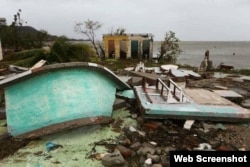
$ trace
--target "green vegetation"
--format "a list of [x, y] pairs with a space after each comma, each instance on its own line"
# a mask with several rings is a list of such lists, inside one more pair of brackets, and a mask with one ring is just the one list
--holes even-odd
[[43, 49], [33, 49], [16, 52], [12, 55], [7, 55], [4, 59], [0, 64], [2, 67], [6, 67], [8, 64], [12, 64], [25, 67], [30, 67], [40, 60], [42, 59], [47, 61], [49, 64], [54, 63], [70, 62], [77, 61], [90, 61], [90, 57], [94, 56], [95, 54], [91, 46], [90, 46], [86, 44], [73, 44], [68, 42], [63, 38], [58, 38], [49, 50]]
[[46, 59], [48, 62], [49, 63], [55, 63], [55, 62], [59, 63], [77, 61], [89, 61], [91, 56], [94, 56], [95, 54], [91, 46], [90, 46], [86, 44], [82, 44], [78, 43], [79, 44], [74, 44], [67, 42], [65, 38], [58, 38], [53, 45], [50, 52], [47, 56]]
[[160, 62], [171, 63], [176, 63], [177, 57], [180, 55], [181, 51], [180, 47], [179, 46], [178, 42], [180, 42], [180, 40], [176, 37], [175, 32], [171, 31], [170, 31], [166, 33], [164, 41], [161, 42], [161, 47], [159, 51], [158, 58], [158, 59]]
[[47, 31], [43, 30], [38, 31], [32, 27], [28, 26], [23, 26], [25, 22], [21, 17], [21, 10], [19, 9], [17, 13], [14, 16], [13, 22], [9, 25], [4, 24], [0, 25], [0, 36], [2, 43], [3, 47], [6, 49], [11, 49], [17, 51], [19, 51], [27, 49], [41, 48], [42, 47], [44, 42], [48, 40], [50, 36], [48, 35]]

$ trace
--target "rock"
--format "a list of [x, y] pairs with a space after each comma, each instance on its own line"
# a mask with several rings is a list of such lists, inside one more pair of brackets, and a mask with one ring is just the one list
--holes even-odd
[[220, 141], [213, 141], [213, 140], [209, 142], [212, 147], [212, 148], [216, 148], [219, 147], [220, 143]]
[[121, 145], [117, 145], [116, 147], [117, 151], [118, 149], [119, 151], [123, 156], [125, 158], [130, 157], [132, 154], [132, 150], [130, 150], [130, 149], [125, 147]]
[[163, 155], [161, 157], [161, 162], [162, 166], [166, 167], [164, 166], [171, 166], [169, 165], [170, 161], [170, 160], [169, 156]]
[[186, 120], [186, 121], [184, 125], [184, 129], [190, 130], [195, 121], [196, 120]]
[[96, 160], [102, 160], [103, 158], [107, 153], [97, 153], [93, 155]]
[[131, 141], [127, 138], [126, 138], [118, 143], [121, 143], [119, 144], [126, 146], [130, 146], [131, 145]]
[[129, 147], [134, 150], [138, 150], [141, 146], [141, 143], [139, 142], [135, 142], [137, 143], [134, 143]]
[[227, 129], [223, 124], [219, 123], [217, 124], [216, 124], [215, 128], [221, 130], [226, 130]]
[[145, 162], [146, 165], [151, 165], [152, 163], [152, 159], [151, 158], [147, 158]]
[[156, 150], [156, 154], [159, 155], [162, 153], [162, 149], [159, 147], [157, 147]]
[[138, 133], [139, 135], [144, 137], [146, 134], [145, 132], [137, 130], [137, 129], [132, 126], [130, 126], [129, 129], [130, 132], [134, 133]]
[[224, 143], [222, 143], [217, 149], [217, 151], [235, 151], [235, 150], [232, 146], [232, 145]]
[[203, 132], [205, 133], [209, 132], [211, 128], [214, 128], [214, 125], [210, 125], [206, 123], [203, 123]]
[[144, 164], [145, 160], [146, 160], [144, 156], [140, 156], [139, 161], [140, 164]]
[[119, 151], [116, 151], [110, 154], [106, 154], [102, 159], [102, 164], [105, 166], [110, 167], [115, 166], [119, 166], [124, 165], [126, 161], [125, 160]]
[[154, 163], [158, 163], [160, 160], [160, 156], [156, 155], [147, 154], [147, 158], [151, 158]]
[[113, 110], [121, 109], [122, 108], [126, 106], [126, 101], [125, 100], [120, 98], [116, 98], [114, 103], [113, 106]]
[[178, 133], [178, 131], [170, 130], [172, 131], [168, 131], [168, 134], [173, 135], [177, 135]]
[[198, 145], [200, 146], [193, 149], [193, 150], [200, 151], [214, 151], [211, 146], [210, 144], [206, 143], [202, 143]]
[[168, 154], [169, 156], [170, 151], [176, 151], [176, 148], [172, 147], [165, 147], [164, 150], [167, 156]]
[[162, 164], [154, 164], [150, 167], [163, 167]]
[[137, 114], [133, 113], [132, 115], [131, 113], [131, 118], [135, 119], [139, 116]]
[[246, 149], [244, 148], [239, 148], [238, 151], [246, 151]]
[[156, 142], [152, 141], [148, 143], [152, 144], [150, 145], [156, 146], [158, 144]]
[[138, 151], [137, 150], [137, 154], [142, 155], [146, 155], [147, 153], [154, 154], [155, 153], [155, 149], [151, 147], [140, 147]]
[[137, 129], [132, 126], [130, 126], [129, 129], [130, 132], [137, 132]]
[[245, 100], [241, 103], [242, 106], [246, 108], [250, 108], [250, 98], [249, 98]]
[[164, 120], [164, 125], [170, 126], [173, 125], [173, 121], [171, 120]]
[[146, 130], [149, 131], [154, 131], [158, 130], [161, 125], [162, 127], [162, 123], [158, 122], [152, 122], [154, 121], [150, 122], [144, 123], [144, 125], [143, 125]]

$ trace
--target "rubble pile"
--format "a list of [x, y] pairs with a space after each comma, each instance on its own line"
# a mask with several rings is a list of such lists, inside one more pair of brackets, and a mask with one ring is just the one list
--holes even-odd
[[184, 121], [176, 120], [152, 120], [145, 122], [143, 122], [136, 128], [132, 126], [127, 126], [122, 129], [122, 135], [115, 140], [108, 140], [95, 143], [95, 145], [104, 145], [108, 149], [108, 153], [101, 154], [96, 152], [94, 156], [90, 156], [90, 158], [95, 158], [102, 161], [103, 165], [108, 167], [113, 166], [130, 166], [135, 167], [139, 166], [152, 167], [160, 167], [169, 166], [169, 159], [170, 151], [180, 150], [187, 151], [199, 150], [212, 151], [236, 151], [249, 149], [243, 139], [237, 134], [237, 130], [230, 129], [220, 123], [214, 124], [216, 123], [195, 122], [192, 126], [190, 130], [183, 128]]

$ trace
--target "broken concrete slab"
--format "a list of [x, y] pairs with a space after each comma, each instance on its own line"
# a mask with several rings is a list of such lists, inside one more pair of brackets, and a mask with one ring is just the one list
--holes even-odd
[[239, 104], [243, 101], [244, 97], [240, 94], [232, 90], [213, 90], [213, 92], [214, 92], [222, 97], [223, 97], [229, 100], [238, 104]]
[[187, 73], [178, 69], [170, 69], [170, 75], [177, 78], [183, 78], [189, 76], [189, 73]]
[[242, 99], [243, 97], [243, 96], [236, 92], [231, 90], [213, 90], [213, 92], [214, 92], [221, 96], [221, 97], [228, 98], [238, 98]]
[[102, 164], [107, 167], [120, 166], [122, 167], [125, 163], [126, 162], [125, 160], [119, 151], [115, 151], [115, 152], [107, 154], [102, 158]]
[[113, 110], [121, 109], [122, 108], [126, 107], [126, 101], [125, 100], [120, 98], [116, 98], [114, 103], [113, 106]]
[[[141, 112], [144, 118], [149, 119], [167, 119], [171, 118], [178, 119], [191, 119], [221, 121], [239, 121], [246, 122], [250, 120], [250, 111], [237, 105], [233, 103], [228, 100], [221, 97], [215, 93], [208, 90], [202, 89], [184, 89], [184, 91], [172, 81], [168, 83], [166, 84], [158, 79], [155, 87], [139, 86], [135, 86], [134, 89], [137, 99], [138, 104]], [[158, 86], [159, 82], [163, 85]], [[172, 83], [172, 87], [168, 84]]]
[[250, 99], [244, 99], [246, 100], [242, 101], [241, 105], [244, 107], [249, 108], [250, 108]]
[[202, 77], [201, 76], [201, 75], [191, 70], [180, 69], [180, 71], [181, 71], [185, 73], [191, 78], [197, 79]]

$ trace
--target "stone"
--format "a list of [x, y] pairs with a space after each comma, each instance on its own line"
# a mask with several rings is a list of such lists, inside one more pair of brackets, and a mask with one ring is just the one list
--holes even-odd
[[131, 141], [127, 138], [125, 138], [125, 139], [119, 142], [119, 144], [126, 146], [130, 146], [131, 145]]
[[206, 143], [202, 143], [198, 145], [200, 146], [193, 149], [193, 150], [200, 151], [214, 151], [211, 146], [210, 144]]
[[151, 158], [154, 163], [158, 163], [160, 160], [160, 156], [156, 155], [147, 154], [147, 158]]
[[146, 165], [151, 165], [152, 163], [152, 159], [151, 158], [147, 158], [145, 162]]
[[186, 121], [184, 125], [184, 129], [190, 130], [195, 121], [196, 120], [186, 120]]
[[150, 167], [163, 167], [162, 164], [154, 164]]
[[150, 145], [156, 146], [158, 144], [156, 142], [152, 141], [148, 143], [152, 144]]
[[125, 160], [119, 151], [115, 151], [115, 152], [108, 154], [105, 155], [102, 159], [102, 164], [105, 166], [110, 167], [115, 166], [119, 166], [124, 165], [126, 161]]
[[142, 155], [146, 155], [147, 153], [154, 154], [155, 153], [155, 149], [151, 147], [141, 147], [137, 150], [137, 154]]
[[164, 166], [171, 166], [169, 165], [170, 161], [170, 157], [165, 155], [162, 155], [161, 158], [161, 162], [162, 166], [166, 167]]
[[217, 124], [216, 124], [215, 128], [221, 130], [226, 130], [227, 129], [223, 124], [219, 123]]
[[130, 126], [129, 129], [129, 131], [133, 133], [137, 133], [141, 136], [145, 137], [146, 133], [142, 131], [137, 130], [137, 129], [132, 126]]
[[170, 154], [170, 151], [176, 151], [176, 148], [172, 147], [165, 147], [164, 150], [167, 156], [168, 155]]
[[248, 151], [244, 148], [239, 148], [238, 151]]
[[219, 151], [237, 151], [231, 146], [233, 145], [227, 144], [222, 143], [216, 150]]
[[130, 126], [129, 129], [130, 132], [137, 132], [137, 129], [132, 126]]
[[159, 155], [162, 153], [162, 149], [159, 147], [157, 147], [156, 150], [156, 154]]
[[120, 108], [126, 107], [126, 101], [125, 100], [120, 98], [116, 98], [114, 103], [113, 106], [113, 110], [122, 109]]
[[167, 134], [173, 135], [177, 135], [178, 133], [178, 131], [171, 130], [167, 132], [169, 133]]
[[206, 133], [210, 131], [210, 129], [214, 128], [214, 125], [210, 125], [206, 123], [203, 123], [203, 132]]
[[154, 131], [158, 130], [160, 126], [161, 126], [163, 125], [159, 122], [146, 122], [148, 123], [144, 123], [144, 125], [143, 125], [146, 130], [150, 131]]
[[122, 155], [124, 158], [130, 157], [132, 154], [132, 150], [121, 145], [117, 145], [116, 147], [117, 151], [118, 149], [119, 151]]
[[134, 150], [138, 150], [141, 146], [141, 143], [140, 142], [136, 142], [134, 143], [129, 147]]
[[139, 116], [135, 113], [133, 113], [132, 115], [131, 113], [131, 118], [135, 119]]
[[145, 160], [146, 160], [144, 156], [140, 156], [139, 161], [140, 164], [144, 164]]

